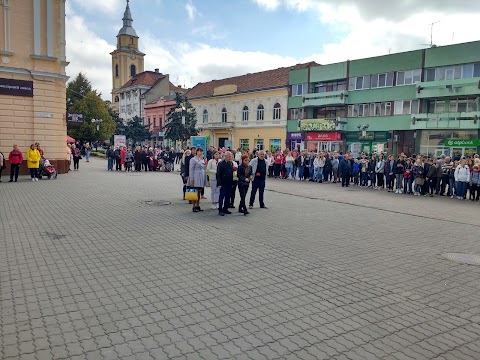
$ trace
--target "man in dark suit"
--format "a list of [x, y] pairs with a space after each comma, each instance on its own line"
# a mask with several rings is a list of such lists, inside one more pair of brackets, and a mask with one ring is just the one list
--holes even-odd
[[232, 213], [228, 210], [231, 203], [231, 199], [233, 180], [233, 172], [232, 153], [228, 151], [224, 155], [224, 160], [219, 162], [217, 168], [217, 172], [216, 176], [217, 182], [217, 187], [220, 188], [219, 203], [219, 215], [223, 216], [226, 214], [230, 214]]
[[343, 159], [340, 162], [339, 167], [339, 171], [341, 175], [342, 183], [342, 187], [349, 187], [350, 179], [352, 173], [352, 169], [351, 164], [349, 160], [349, 155], [345, 155]]

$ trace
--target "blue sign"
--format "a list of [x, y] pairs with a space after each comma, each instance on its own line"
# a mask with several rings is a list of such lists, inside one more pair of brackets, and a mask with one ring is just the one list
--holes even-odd
[[204, 152], [204, 154], [206, 157], [207, 145], [206, 137], [202, 136], [193, 136], [190, 138], [191, 146], [191, 147], [202, 148]]

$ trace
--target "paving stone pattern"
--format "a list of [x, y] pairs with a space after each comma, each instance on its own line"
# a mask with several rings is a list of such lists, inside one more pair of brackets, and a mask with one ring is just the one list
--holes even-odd
[[[33, 183], [26, 177], [18, 183], [0, 183], [0, 359], [339, 359], [480, 359], [480, 267], [460, 264], [442, 258], [441, 254], [448, 252], [480, 254], [480, 204], [440, 198], [420, 198], [355, 188], [343, 189], [333, 184], [318, 184], [279, 180], [269, 181], [266, 197], [267, 210], [255, 208], [247, 218], [237, 213], [219, 218], [204, 200], [205, 212], [194, 214], [188, 204], [180, 200], [181, 188], [179, 173], [118, 173], [106, 171], [106, 162], [96, 159], [80, 165], [80, 171]], [[146, 201], [166, 200], [172, 205], [154, 207]]]

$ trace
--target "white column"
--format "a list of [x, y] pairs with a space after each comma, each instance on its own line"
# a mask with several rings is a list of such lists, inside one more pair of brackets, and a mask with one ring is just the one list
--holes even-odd
[[54, 0], [47, 0], [47, 54], [50, 58], [54, 56], [53, 49], [54, 49], [53, 44], [53, 6], [52, 1]]
[[[58, 42], [60, 46], [58, 56], [60, 60], [61, 61], [65, 62], [66, 60], [66, 55], [65, 53], [66, 49], [66, 45], [65, 24], [65, 1], [67, 0], [61, 0], [60, 3], [60, 10], [59, 14], [60, 18], [60, 27], [58, 32], [60, 38]], [[62, 71], [65, 71], [64, 67]]]
[[9, 4], [9, 0], [4, 0], [4, 17], [3, 15], [4, 23], [4, 51], [10, 51], [10, 21], [9, 12], [10, 8]]
[[34, 10], [34, 54], [37, 55], [41, 55], [40, 50], [41, 52], [41, 0], [33, 0]]

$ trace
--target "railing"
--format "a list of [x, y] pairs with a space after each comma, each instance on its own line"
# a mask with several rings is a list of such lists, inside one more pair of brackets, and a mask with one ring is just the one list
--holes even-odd
[[416, 98], [422, 99], [423, 98], [430, 98], [463, 96], [470, 95], [480, 95], [480, 78], [472, 78], [468, 79], [459, 79], [417, 83], [417, 91]]
[[345, 105], [348, 94], [348, 90], [339, 90], [341, 91], [336, 91], [319, 93], [305, 94], [302, 99], [302, 104], [305, 106], [316, 106], [339, 105]]
[[480, 124], [479, 119], [480, 115], [480, 111], [475, 112], [449, 113], [431, 114], [433, 113], [424, 113], [412, 115], [412, 122], [411, 129], [435, 129], [439, 128], [450, 129], [475, 129], [480, 128]]

